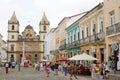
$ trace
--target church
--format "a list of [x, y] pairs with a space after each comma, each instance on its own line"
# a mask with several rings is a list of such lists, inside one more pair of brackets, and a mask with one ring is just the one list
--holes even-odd
[[19, 63], [20, 63], [23, 57], [25, 57], [25, 59], [31, 62], [34, 62], [41, 61], [43, 57], [45, 50], [45, 36], [47, 33], [48, 29], [50, 25], [50, 23], [47, 18], [44, 12], [44, 16], [43, 14], [41, 21], [39, 23], [39, 34], [36, 34], [36, 33], [33, 28], [34, 27], [30, 25], [26, 25], [26, 26], [23, 32], [20, 34], [19, 30], [20, 26], [19, 22], [16, 16], [15, 12], [14, 12], [10, 19], [9, 21], [8, 19], [8, 32], [7, 47], [7, 56], [9, 61], [15, 61]]

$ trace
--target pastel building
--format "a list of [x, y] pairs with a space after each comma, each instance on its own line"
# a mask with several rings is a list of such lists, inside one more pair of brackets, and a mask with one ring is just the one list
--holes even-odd
[[[114, 57], [115, 67], [117, 71], [117, 65], [118, 65], [117, 63], [120, 58], [120, 0], [104, 0], [104, 19], [106, 30], [106, 55], [107, 53], [106, 59], [109, 60], [109, 57]], [[119, 58], [118, 60], [117, 59], [118, 58]]]

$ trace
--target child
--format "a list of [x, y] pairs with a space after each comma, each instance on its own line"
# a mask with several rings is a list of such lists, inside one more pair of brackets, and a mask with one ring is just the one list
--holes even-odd
[[49, 77], [50, 71], [47, 67], [46, 69], [46, 73], [47, 77]]

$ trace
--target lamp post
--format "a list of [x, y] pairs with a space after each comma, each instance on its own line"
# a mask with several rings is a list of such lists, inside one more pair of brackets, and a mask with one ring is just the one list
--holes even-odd
[[26, 59], [25, 56], [25, 42], [23, 40], [23, 49], [22, 60], [21, 58], [22, 62], [21, 60], [21, 65], [24, 66], [24, 63]]

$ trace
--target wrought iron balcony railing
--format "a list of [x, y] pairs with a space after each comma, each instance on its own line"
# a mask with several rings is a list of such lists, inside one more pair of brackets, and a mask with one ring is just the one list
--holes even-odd
[[64, 45], [60, 45], [59, 50], [62, 50], [66, 49], [66, 44], [62, 44]]
[[116, 34], [120, 34], [120, 22], [118, 23], [117, 23], [108, 27], [106, 27], [106, 35], [109, 36]]

